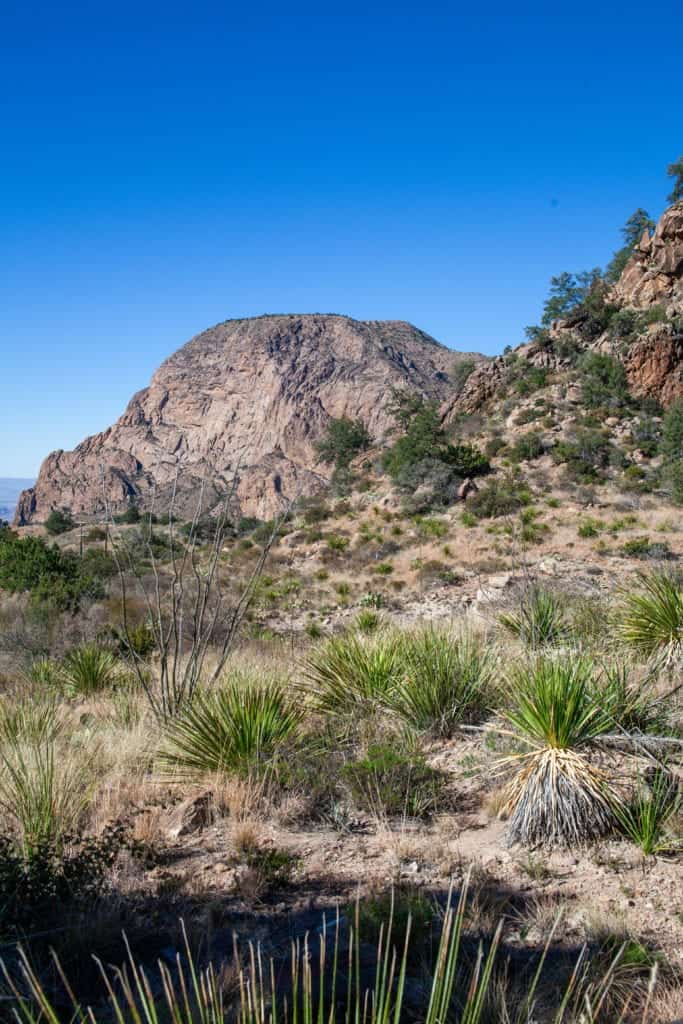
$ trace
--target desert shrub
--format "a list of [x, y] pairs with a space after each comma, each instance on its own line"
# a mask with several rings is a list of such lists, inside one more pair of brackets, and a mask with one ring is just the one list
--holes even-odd
[[550, 452], [555, 463], [564, 463], [570, 476], [579, 482], [588, 483], [599, 480], [610, 463], [614, 450], [607, 435], [599, 429], [582, 428], [577, 430], [572, 439], [559, 441]]
[[488, 470], [488, 463], [485, 456], [473, 446], [468, 444], [453, 444], [448, 441], [442, 425], [437, 402], [424, 400], [420, 396], [394, 392], [390, 409], [403, 430], [402, 434], [384, 456], [384, 467], [393, 479], [398, 479], [407, 468], [428, 460], [444, 464], [454, 476], [466, 477], [484, 473]]
[[665, 768], [659, 767], [652, 770], [647, 779], [639, 779], [632, 795], [626, 802], [616, 802], [614, 809], [620, 831], [642, 850], [647, 856], [680, 851], [683, 847], [683, 836], [676, 829], [676, 821], [683, 807], [683, 796], [678, 778]]
[[667, 462], [683, 461], [683, 398], [670, 405], [664, 414], [662, 422], [662, 433], [660, 445], [660, 452]]
[[510, 456], [513, 461], [531, 461], [537, 459], [543, 455], [545, 450], [541, 435], [532, 431], [524, 435], [517, 440], [510, 450]]
[[507, 446], [504, 437], [499, 434], [495, 434], [490, 437], [485, 446], [484, 451], [487, 458], [490, 459], [496, 456]]
[[566, 639], [568, 634], [568, 624], [564, 609], [565, 605], [561, 598], [549, 591], [534, 587], [523, 593], [518, 610], [502, 614], [499, 619], [502, 626], [509, 632], [516, 636], [527, 646], [532, 649], [555, 645]]
[[621, 604], [616, 616], [616, 628], [619, 639], [641, 657], [661, 659], [665, 664], [673, 664], [683, 653], [683, 591], [679, 580], [674, 576], [666, 573], [654, 572], [649, 574], [638, 573], [636, 577], [636, 589], [630, 588], [623, 592]]
[[128, 506], [123, 513], [114, 516], [114, 520], [117, 524], [134, 525], [140, 522], [142, 518], [141, 513], [136, 503], [132, 502]]
[[375, 591], [368, 591], [361, 596], [359, 603], [360, 607], [367, 608], [382, 609], [386, 604], [386, 600], [383, 594]]
[[40, 537], [20, 537], [8, 527], [0, 527], [0, 588], [13, 592], [28, 592], [34, 605], [48, 604], [59, 610], [76, 610], [83, 599], [96, 599], [104, 596], [106, 581], [113, 571], [111, 560], [105, 557], [103, 552], [90, 551], [82, 560], [71, 552], [61, 550], [55, 545], [47, 545]]
[[350, 543], [350, 538], [335, 534], [330, 534], [326, 536], [325, 541], [327, 548], [331, 551], [337, 553], [342, 553], [346, 551]]
[[506, 760], [506, 764], [516, 766], [517, 771], [508, 785], [503, 813], [509, 814], [508, 832], [511, 839], [530, 845], [582, 843], [607, 832], [612, 827], [612, 812], [605, 788], [606, 781], [601, 772], [590, 763], [585, 753], [592, 740], [612, 727], [611, 717], [596, 700], [594, 694], [595, 666], [589, 658], [579, 656], [572, 659], [546, 658], [515, 668], [510, 677], [511, 704], [505, 715], [517, 737], [529, 750]]
[[63, 688], [70, 697], [87, 697], [104, 690], [113, 689], [122, 678], [121, 666], [112, 652], [93, 643], [83, 643], [67, 653], [62, 662], [60, 673]]
[[639, 559], [662, 560], [669, 559], [673, 557], [669, 544], [665, 541], [653, 541], [647, 536], [641, 536], [630, 539], [624, 543], [621, 549], [622, 554], [626, 556]]
[[69, 514], [57, 509], [53, 509], [49, 514], [44, 524], [48, 533], [52, 535], [58, 535], [72, 530], [77, 525]]
[[212, 773], [225, 774], [244, 774], [260, 768], [269, 761], [285, 741], [293, 739], [301, 722], [301, 711], [292, 704], [286, 694], [284, 685], [277, 679], [256, 680], [243, 674], [234, 674], [217, 689], [200, 692], [178, 717], [169, 724], [160, 758], [161, 765], [178, 778], [190, 778]]
[[670, 464], [665, 470], [665, 477], [667, 485], [670, 490], [672, 500], [679, 505], [683, 505], [683, 459]]
[[621, 409], [627, 407], [631, 399], [626, 372], [622, 364], [611, 356], [595, 352], [586, 352], [579, 361], [579, 366], [582, 376], [582, 397], [584, 405], [590, 408], [598, 408]]
[[325, 433], [316, 446], [317, 453], [322, 462], [329, 464], [334, 464], [337, 469], [346, 468], [355, 456], [370, 447], [372, 440], [365, 426], [361, 420], [352, 420], [346, 417], [329, 419]]
[[491, 518], [514, 513], [529, 503], [531, 499], [528, 491], [521, 478], [513, 474], [493, 480], [468, 498], [467, 511], [478, 519]]
[[362, 716], [374, 712], [381, 706], [400, 678], [403, 668], [403, 643], [395, 633], [383, 633], [371, 638], [364, 638], [354, 632], [330, 639], [310, 653], [304, 663], [305, 692], [314, 710], [320, 713], [337, 716]]
[[430, 518], [418, 515], [414, 519], [416, 529], [420, 537], [426, 539], [440, 539], [447, 535], [449, 527], [447, 523], [440, 519]]
[[579, 537], [586, 539], [597, 537], [606, 526], [605, 522], [591, 517], [585, 517], [579, 524], [577, 531]]
[[29, 857], [8, 835], [0, 835], [0, 934], [46, 926], [50, 921], [63, 919], [65, 908], [75, 903], [90, 905], [102, 895], [109, 874], [120, 852], [129, 842], [122, 824], [109, 825], [99, 836], [63, 835], [58, 839], [43, 839], [33, 848]]
[[364, 757], [346, 764], [342, 771], [342, 776], [349, 788], [353, 801], [361, 809], [388, 816], [426, 817], [436, 809], [443, 787], [443, 779], [440, 773], [429, 767], [421, 754], [411, 750], [403, 750], [392, 744], [376, 744], [369, 747]]
[[406, 637], [404, 675], [388, 698], [387, 705], [410, 727], [437, 737], [451, 738], [463, 722], [473, 723], [481, 719], [487, 708], [491, 695], [493, 664], [491, 657], [481, 645], [471, 637], [457, 638], [443, 630], [429, 627]]

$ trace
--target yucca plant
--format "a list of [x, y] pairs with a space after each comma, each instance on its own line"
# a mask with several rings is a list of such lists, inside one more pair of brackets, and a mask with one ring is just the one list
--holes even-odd
[[677, 834], [674, 825], [683, 807], [683, 796], [678, 778], [664, 768], [656, 768], [647, 781], [640, 778], [630, 800], [624, 803], [615, 802], [614, 811], [621, 831], [647, 855], [670, 853], [683, 848], [683, 835]]
[[[504, 990], [498, 999], [495, 1018], [490, 1015], [502, 932], [501, 921], [486, 948], [481, 943], [474, 958], [464, 944], [468, 883], [466, 878], [456, 903], [449, 894], [433, 969], [416, 1007], [415, 985], [409, 1000], [406, 985], [411, 926], [409, 917], [403, 944], [395, 948], [393, 912], [380, 928], [372, 982], [364, 981], [358, 907], [348, 927], [338, 914], [332, 922], [324, 921], [316, 935], [292, 942], [289, 966], [283, 979], [274, 961], [267, 962], [260, 947], [250, 943], [244, 957], [238, 949], [236, 1005], [231, 1006], [213, 966], [200, 971], [185, 935], [184, 955], [178, 954], [172, 967], [159, 961], [160, 985], [151, 985], [146, 970], [135, 962], [129, 946], [126, 966], [108, 969], [98, 960], [107, 1002], [97, 1008], [80, 1005], [56, 957], [55, 966], [73, 1003], [65, 1016], [59, 1012], [24, 951], [20, 950], [16, 969], [0, 959], [13, 1018], [20, 1024], [58, 1023], [67, 1019], [73, 1024], [97, 1024], [112, 1020], [157, 1022], [168, 1018], [177, 1024], [222, 1024], [229, 1019], [241, 1024], [275, 1024], [279, 1021], [324, 1022], [328, 1024], [395, 1024], [415, 1018], [427, 1024], [456, 1020], [461, 1024], [481, 1024], [494, 1019], [501, 1024], [531, 1024], [538, 1019], [536, 1008], [544, 967], [557, 925], [552, 930], [525, 989], [514, 1001]], [[607, 1020], [623, 1020], [624, 1007], [611, 998], [614, 980], [629, 950], [618, 948], [597, 979], [584, 949], [562, 991], [554, 980], [552, 1002], [544, 998], [544, 1018], [551, 1024], [594, 1024]], [[631, 1004], [636, 986], [647, 994], [643, 1004], [642, 1024], [648, 1020], [648, 1003], [658, 978], [654, 964], [644, 978], [632, 971], [632, 987], [621, 1002]]]
[[364, 716], [377, 710], [388, 698], [401, 678], [404, 667], [404, 646], [400, 636], [387, 632], [368, 638], [353, 633], [331, 638], [312, 652], [304, 663], [305, 692], [313, 709], [321, 713], [336, 716]]
[[52, 701], [31, 703], [25, 702], [15, 705], [0, 700], [0, 750], [22, 743], [37, 745], [53, 741], [62, 728], [56, 717], [56, 707]]
[[493, 672], [493, 661], [489, 653], [472, 637], [457, 638], [445, 630], [430, 626], [406, 638], [404, 674], [387, 699], [387, 705], [411, 727], [436, 737], [450, 738], [463, 722], [474, 722], [482, 716], [488, 703]]
[[529, 648], [536, 649], [556, 645], [566, 639], [569, 631], [562, 603], [558, 597], [551, 592], [537, 588], [532, 588], [522, 596], [518, 610], [500, 615], [499, 621], [506, 630], [516, 636]]
[[586, 656], [562, 659], [545, 657], [514, 669], [510, 676], [511, 700], [505, 715], [517, 739], [531, 749], [525, 753], [506, 758], [502, 764], [517, 769], [508, 786], [501, 813], [509, 816], [508, 833], [511, 840], [530, 845], [556, 844], [567, 845], [583, 842], [607, 832], [613, 823], [611, 805], [606, 793], [606, 778], [587, 758], [586, 752], [593, 739], [610, 730], [612, 718], [594, 698], [595, 665]]
[[181, 778], [198, 777], [211, 773], [226, 774], [244, 774], [260, 766], [275, 753], [284, 742], [293, 738], [301, 721], [301, 710], [293, 705], [287, 697], [283, 684], [277, 679], [258, 681], [247, 675], [235, 674], [216, 690], [199, 691], [195, 697], [168, 726], [160, 759], [161, 765]]
[[63, 659], [60, 673], [65, 692], [72, 697], [87, 697], [105, 690], [113, 689], [120, 680], [122, 675], [120, 663], [112, 652], [94, 643], [83, 643], [71, 650]]
[[616, 626], [619, 639], [642, 658], [653, 659], [670, 667], [683, 657], [683, 588], [679, 580], [665, 572], [637, 573], [637, 588], [624, 592], [622, 603], [616, 618]]

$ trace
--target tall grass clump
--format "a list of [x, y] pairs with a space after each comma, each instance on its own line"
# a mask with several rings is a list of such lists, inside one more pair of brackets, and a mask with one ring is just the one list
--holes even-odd
[[587, 760], [586, 753], [592, 740], [609, 730], [612, 719], [596, 700], [594, 694], [595, 665], [591, 659], [585, 656], [566, 659], [545, 657], [514, 669], [510, 677], [510, 706], [505, 714], [515, 736], [529, 751], [505, 758], [505, 766], [514, 766], [516, 771], [508, 786], [502, 813], [509, 816], [508, 833], [511, 840], [530, 845], [570, 845], [587, 841], [607, 832], [613, 823], [611, 806], [606, 793], [606, 778]]
[[387, 700], [401, 678], [404, 666], [404, 643], [398, 635], [390, 632], [383, 632], [371, 637], [365, 637], [352, 632], [328, 640], [310, 653], [304, 664], [305, 692], [314, 711], [333, 716], [363, 716], [373, 713]]
[[473, 637], [456, 637], [445, 630], [431, 626], [408, 636], [405, 643], [404, 674], [389, 697], [388, 706], [405, 722], [414, 729], [438, 738], [451, 738], [463, 722], [471, 723], [480, 719], [486, 711], [490, 697], [494, 663], [490, 653]]
[[5, 710], [0, 725], [0, 805], [5, 835], [9, 832], [24, 856], [29, 859], [51, 844], [58, 844], [63, 837], [75, 829], [87, 801], [92, 776], [85, 764], [57, 749], [55, 739], [58, 729], [54, 719], [54, 708], [37, 711], [34, 717], [27, 713], [23, 718], [8, 716]]
[[614, 810], [621, 832], [647, 855], [670, 853], [683, 849], [683, 835], [676, 828], [683, 806], [683, 796], [678, 779], [664, 768], [656, 768], [647, 779], [640, 779], [631, 797], [627, 802], [615, 804]]
[[87, 697], [103, 691], [113, 689], [121, 679], [121, 667], [119, 661], [112, 652], [94, 643], [83, 643], [71, 650], [63, 659], [60, 674], [64, 690], [69, 697]]
[[265, 958], [260, 945], [249, 944], [245, 955], [237, 949], [236, 993], [232, 998], [212, 964], [202, 971], [192, 954], [186, 934], [184, 951], [171, 966], [159, 960], [160, 985], [151, 985], [146, 970], [135, 962], [129, 947], [127, 964], [120, 968], [107, 968], [98, 960], [106, 1002], [90, 1008], [79, 1003], [57, 959], [54, 964], [73, 1003], [64, 1017], [56, 1006], [48, 986], [43, 985], [28, 956], [20, 950], [16, 966], [0, 961], [9, 1003], [19, 1024], [55, 1023], [67, 1018], [74, 1024], [99, 1024], [110, 1020], [155, 1022], [168, 1019], [178, 1024], [222, 1024], [229, 1019], [244, 1024], [276, 1024], [278, 1020], [343, 1024], [396, 1024], [407, 1019], [432, 1024], [454, 1021], [460, 1024], [530, 1024], [538, 1018], [538, 1005], [543, 1003], [543, 1019], [556, 1024], [594, 1024], [608, 1020], [624, 1020], [627, 1005], [632, 1010], [637, 992], [643, 1009], [637, 1018], [645, 1024], [657, 979], [656, 963], [641, 977], [635, 973], [628, 991], [613, 998], [614, 982], [629, 951], [627, 943], [615, 950], [596, 979], [594, 965], [584, 950], [564, 985], [555, 975], [548, 992], [544, 992], [545, 965], [558, 924], [553, 928], [530, 977], [513, 993], [500, 970], [502, 921], [487, 943], [473, 949], [464, 927], [467, 914], [467, 878], [456, 902], [449, 894], [433, 966], [423, 985], [407, 984], [412, 921], [395, 923], [393, 907], [379, 929], [372, 972], [366, 971], [358, 905], [348, 925], [338, 916], [311, 935], [293, 942], [287, 968]]
[[531, 588], [522, 596], [518, 610], [500, 615], [499, 620], [502, 626], [528, 647], [534, 649], [556, 645], [567, 639], [569, 627], [561, 600], [554, 593], [537, 588]]
[[288, 740], [294, 737], [301, 721], [301, 712], [288, 700], [283, 683], [276, 679], [261, 681], [244, 674], [236, 674], [217, 689], [198, 692], [195, 697], [167, 727], [165, 743], [160, 756], [162, 766], [180, 778], [200, 777], [209, 773], [228, 774], [244, 774], [262, 765]]
[[638, 588], [624, 593], [621, 607], [617, 613], [616, 626], [619, 639], [642, 658], [654, 659], [670, 667], [683, 657], [683, 588], [679, 580], [672, 575], [660, 572], [636, 574]]

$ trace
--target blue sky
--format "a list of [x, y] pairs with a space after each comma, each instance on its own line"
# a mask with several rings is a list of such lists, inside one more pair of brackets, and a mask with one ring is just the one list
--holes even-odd
[[271, 312], [335, 311], [363, 318], [407, 318], [451, 347], [494, 353], [522, 339], [524, 325], [536, 320], [550, 274], [604, 264], [619, 243], [619, 227], [638, 205], [660, 214], [668, 188], [664, 167], [683, 151], [682, 8], [680, 3], [537, 5], [377, 4], [240, 6], [228, 3], [9, 4], [0, 9], [0, 475], [32, 476], [51, 448], [67, 448], [112, 422], [165, 356], [201, 329], [225, 318]]

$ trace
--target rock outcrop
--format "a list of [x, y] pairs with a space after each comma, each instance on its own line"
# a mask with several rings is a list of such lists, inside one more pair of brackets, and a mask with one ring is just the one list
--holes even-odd
[[662, 215], [651, 238], [646, 231], [613, 289], [611, 299], [618, 305], [628, 308], [645, 310], [654, 305], [661, 305], [670, 318], [683, 313], [683, 201], [671, 207]]
[[56, 451], [45, 459], [35, 486], [21, 494], [15, 521], [17, 525], [43, 521], [54, 507], [82, 515], [98, 514], [107, 503], [116, 512], [133, 500], [143, 507], [167, 508], [175, 488], [178, 514], [193, 512], [200, 488], [204, 487], [204, 505], [209, 508], [235, 479], [241, 513], [268, 519], [293, 496], [313, 493], [328, 481], [330, 468], [317, 462], [315, 446], [331, 417], [361, 418], [374, 438], [381, 439], [393, 424], [386, 405], [390, 387], [409, 387], [441, 402], [452, 389], [448, 374], [460, 357], [406, 322], [362, 322], [338, 315], [269, 316], [224, 322], [195, 337], [160, 366], [147, 388], [134, 395], [121, 418], [109, 429], [85, 440], [70, 452]]

